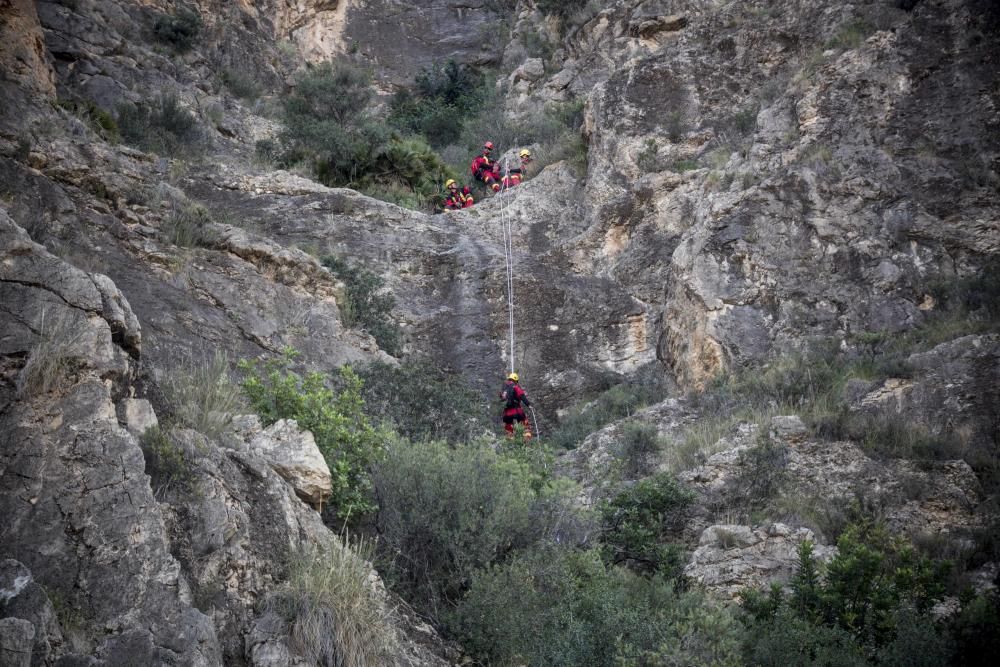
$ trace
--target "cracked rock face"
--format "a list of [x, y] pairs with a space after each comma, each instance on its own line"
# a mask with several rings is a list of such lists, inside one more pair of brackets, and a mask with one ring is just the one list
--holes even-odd
[[[32, 242], [5, 214], [0, 214], [0, 233], [3, 237], [0, 282], [6, 314], [3, 324], [6, 366], [0, 427], [6, 441], [0, 456], [0, 511], [6, 519], [0, 532], [5, 557], [18, 559], [61, 603], [78, 614], [79, 627], [73, 629], [70, 652], [96, 655], [110, 664], [150, 664], [175, 660], [194, 665], [216, 665], [221, 657], [215, 630], [207, 616], [182, 601], [183, 583], [178, 562], [170, 553], [166, 531], [143, 468], [143, 455], [135, 438], [118, 424], [113, 395], [129, 382], [133, 360], [127, 351], [114, 342], [113, 323], [123, 339], [138, 343], [139, 331], [128, 329], [127, 304], [112, 286], [63, 262]], [[50, 373], [59, 376], [43, 386], [33, 376]], [[117, 307], [105, 308], [105, 296]], [[32, 356], [48, 356], [34, 364]]]

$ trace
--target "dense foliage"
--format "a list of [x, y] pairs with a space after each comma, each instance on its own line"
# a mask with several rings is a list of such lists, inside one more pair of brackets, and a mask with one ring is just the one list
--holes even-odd
[[810, 542], [802, 543], [799, 553], [799, 566], [787, 597], [777, 585], [769, 593], [747, 592], [744, 599], [748, 627], [747, 652], [754, 664], [768, 665], [815, 664], [833, 665], [906, 664], [947, 665], [953, 651], [945, 624], [935, 622], [929, 613], [932, 605], [944, 596], [947, 562], [935, 562], [919, 554], [903, 538], [891, 536], [883, 526], [871, 522], [850, 526], [838, 540], [838, 552], [824, 568], [816, 561]]
[[739, 656], [741, 631], [731, 612], [718, 608], [696, 593], [678, 593], [671, 581], [660, 577], [642, 578], [622, 568], [606, 565], [596, 552], [551, 546], [523, 552], [508, 562], [479, 573], [455, 615], [455, 622], [465, 647], [487, 664], [571, 665], [578, 666], [629, 665], [700, 665], [735, 666], [741, 664]]
[[345, 519], [374, 510], [369, 467], [381, 456], [383, 435], [370, 425], [364, 413], [360, 379], [347, 365], [341, 369], [338, 392], [329, 388], [325, 377], [316, 371], [301, 375], [292, 370], [295, 352], [287, 349], [282, 357], [262, 362], [244, 360], [239, 366], [245, 374], [241, 387], [251, 406], [265, 424], [269, 425], [280, 419], [295, 419], [300, 427], [311, 431], [329, 466], [333, 483], [333, 492], [329, 501], [339, 517]]
[[660, 474], [641, 481], [627, 488], [602, 505], [600, 509], [603, 530], [602, 537], [602, 552], [609, 563], [627, 564], [641, 571], [656, 572], [675, 578], [680, 576], [684, 563], [682, 546], [666, 541], [670, 534], [678, 532], [683, 525], [686, 509], [693, 500], [693, 494], [682, 486], [669, 474]]
[[440, 620], [444, 611], [459, 602], [476, 570], [503, 561], [508, 555], [540, 540], [573, 533], [576, 513], [569, 508], [566, 485], [537, 485], [534, 472], [526, 465], [483, 446], [451, 446], [438, 442], [415, 444], [400, 440], [391, 444], [384, 459], [375, 467], [374, 480], [379, 507], [376, 522], [389, 579], [411, 602], [433, 618]]
[[311, 166], [319, 179], [327, 185], [350, 186], [363, 190], [383, 188], [402, 188], [418, 200], [434, 197], [451, 172], [421, 136], [401, 136], [367, 111], [372, 96], [371, 77], [368, 72], [346, 64], [324, 63], [305, 71], [299, 76], [291, 93], [285, 97], [283, 119], [285, 127], [279, 138], [280, 147], [267, 144], [258, 147], [261, 152], [276, 157], [279, 163], [287, 165], [304, 162]]
[[385, 422], [401, 435], [413, 441], [444, 440], [454, 444], [467, 442], [489, 431], [490, 425], [487, 418], [487, 406], [482, 396], [470, 387], [459, 377], [446, 373], [430, 360], [408, 359], [397, 365], [375, 361], [357, 372], [364, 382], [363, 393], [367, 413], [373, 420]]

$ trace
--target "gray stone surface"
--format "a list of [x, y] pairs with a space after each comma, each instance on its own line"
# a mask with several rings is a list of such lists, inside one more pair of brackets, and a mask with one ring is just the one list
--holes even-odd
[[0, 618], [0, 663], [5, 667], [29, 667], [32, 663], [32, 648], [34, 640], [35, 630], [32, 624], [24, 619], [12, 618]]

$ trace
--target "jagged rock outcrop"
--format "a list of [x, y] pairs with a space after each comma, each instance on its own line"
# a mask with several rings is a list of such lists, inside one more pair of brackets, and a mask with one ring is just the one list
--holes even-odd
[[[5, 319], [3, 325], [5, 370], [0, 403], [0, 429], [5, 441], [0, 456], [0, 511], [6, 519], [0, 533], [4, 557], [18, 560], [73, 615], [76, 628], [61, 627], [68, 640], [64, 654], [96, 655], [110, 665], [178, 661], [193, 665], [217, 665], [222, 658], [216, 633], [210, 619], [185, 601], [186, 585], [176, 559], [170, 553], [168, 536], [145, 474], [143, 455], [135, 438], [119, 425], [114, 406], [115, 397], [126, 391], [132, 376], [135, 347], [129, 352], [116, 342], [112, 326], [127, 309], [125, 300], [113, 299], [116, 306], [107, 316], [103, 297], [113, 286], [59, 260], [33, 241], [4, 214], [0, 212], [0, 236], [3, 255], [0, 282]], [[127, 330], [119, 338], [137, 343], [140, 332]]]
[[[309, 503], [319, 507], [332, 492], [332, 481], [329, 468], [311, 433], [300, 429], [294, 420], [280, 420], [266, 428], [261, 429], [259, 421], [256, 425], [257, 432], [249, 442], [250, 449], [265, 459], [274, 470], [294, 488], [298, 496]], [[248, 430], [254, 430], [252, 424]]]
[[[196, 432], [176, 427], [144, 454], [137, 439], [135, 422], [156, 417], [145, 405], [143, 419], [132, 418], [138, 399], [132, 399], [141, 338], [128, 302], [108, 278], [83, 272], [52, 256], [0, 211], [0, 288], [5, 318], [0, 324], [4, 373], [0, 379], [0, 431], [5, 435], [0, 455], [0, 510], [7, 519], [0, 530], [0, 607], [3, 649], [32, 664], [51, 664], [58, 658], [96, 657], [102, 665], [166, 664], [213, 665], [241, 662], [262, 601], [286, 579], [290, 562], [311, 549], [344, 549], [336, 537], [272, 468], [288, 471], [290, 454], [267, 445], [297, 439], [312, 445], [313, 469], [321, 465], [329, 491], [329, 472], [309, 435], [282, 421], [267, 430], [240, 420], [216, 443]], [[400, 665], [444, 664], [430, 650], [410, 641], [400, 629]], [[323, 495], [322, 473], [295, 482], [309, 499]], [[371, 585], [382, 586], [372, 570]]]
[[[794, 350], [810, 339], [844, 340], [859, 331], [903, 331], [927, 317], [926, 286], [933, 279], [972, 274], [998, 249], [997, 220], [997, 101], [995, 51], [981, 36], [997, 32], [997, 7], [981, 2], [920, 2], [908, 11], [891, 5], [800, 4], [777, 11], [764, 3], [736, 3], [720, 7], [698, 2], [614, 2], [568, 36], [561, 68], [509, 101], [513, 110], [536, 108], [541, 101], [576, 95], [588, 101], [589, 168], [586, 192], [587, 238], [592, 247], [614, 237], [616, 253], [593, 253], [590, 272], [602, 272], [649, 302], [658, 319], [658, 355], [685, 384], [698, 386], [723, 368], [759, 362], [775, 352]], [[539, 24], [522, 15], [525, 31]]]
[[[765, 588], [773, 583], [788, 583], [798, 566], [798, 549], [803, 542], [815, 542], [813, 532], [804, 528], [793, 529], [780, 522], [763, 528], [754, 529], [741, 525], [714, 525], [706, 528], [684, 571], [686, 576], [716, 594], [736, 598], [745, 588]], [[813, 555], [819, 562], [826, 562], [836, 551], [836, 547], [820, 546], [814, 548]]]

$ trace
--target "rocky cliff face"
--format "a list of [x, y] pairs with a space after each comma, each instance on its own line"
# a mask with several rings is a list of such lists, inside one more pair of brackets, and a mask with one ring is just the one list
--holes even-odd
[[[157, 387], [172, 369], [224, 352], [233, 360], [298, 348], [305, 365], [321, 371], [387, 357], [370, 336], [345, 326], [337, 303], [343, 288], [313, 257], [329, 251], [378, 271], [395, 296], [407, 352], [427, 355], [489, 392], [508, 361], [501, 212], [514, 215], [518, 346], [514, 357], [548, 427], [558, 411], [608, 383], [650, 369], [688, 389], [704, 386], [714, 375], [820, 345], [851, 351], [862, 334], [896, 335], [935, 315], [931, 284], [976, 275], [1000, 251], [1000, 50], [1000, 10], [989, 0], [847, 3], [797, 3], [616, 0], [566, 19], [544, 19], [530, 1], [509, 12], [486, 2], [306, 1], [192, 2], [202, 25], [198, 44], [185, 52], [156, 39], [156, 21], [179, 10], [170, 2], [0, 0], [0, 487], [0, 558], [0, 644], [41, 665], [72, 658], [82, 664], [298, 664], [280, 623], [264, 612], [268, 598], [288, 576], [288, 558], [306, 548], [339, 549], [336, 540], [254, 443], [260, 430], [241, 422], [216, 439], [178, 430], [192, 495], [151, 479], [135, 425], [166, 409]], [[508, 114], [532, 114], [548, 102], [584, 101], [589, 164], [582, 179], [565, 164], [551, 165], [510, 195], [449, 216], [425, 215], [253, 163], [253, 142], [276, 132], [262, 108], [236, 99], [221, 79], [251, 72], [261, 86], [280, 92], [297, 63], [333, 55], [372, 64], [384, 88], [407, 81], [427, 63], [449, 59], [500, 67]], [[875, 488], [886, 521], [906, 532], [974, 531], [988, 524], [989, 504], [967, 462], [955, 459], [931, 467], [872, 459], [852, 441], [821, 442], [784, 414], [766, 434], [783, 449], [781, 491], [757, 526], [743, 502], [741, 454], [761, 438], [760, 426], [737, 424], [682, 476], [701, 500], [686, 533], [694, 551], [688, 575], [728, 595], [747, 583], [788, 577], [798, 541], [825, 538], [817, 522], [781, 507], [781, 496], [851, 499], [858, 487]], [[853, 389], [852, 411], [888, 409], [934, 428], [959, 430], [972, 451], [996, 446], [1000, 377], [995, 333], [949, 341], [907, 359], [915, 374]], [[198, 154], [169, 159], [110, 141], [100, 114], [170, 95], [199, 119]], [[614, 487], [607, 473], [620, 423], [593, 435], [561, 465], [584, 484], [587, 502]], [[711, 416], [705, 407], [678, 395], [637, 416], [668, 438]], [[398, 664], [436, 664], [435, 637], [400, 619]], [[676, 470], [670, 455], [653, 466]]]

